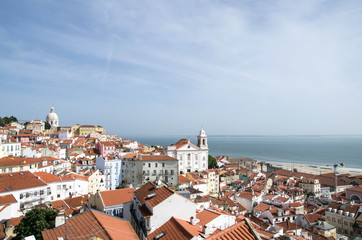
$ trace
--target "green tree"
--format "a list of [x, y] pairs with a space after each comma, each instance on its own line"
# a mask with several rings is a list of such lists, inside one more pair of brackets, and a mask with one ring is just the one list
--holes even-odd
[[47, 122], [45, 122], [45, 129], [50, 129], [51, 127], [51, 125]]
[[217, 160], [213, 157], [210, 155], [208, 155], [208, 167], [209, 169], [216, 168], [217, 166]]
[[28, 236], [34, 235], [36, 239], [42, 239], [42, 237], [41, 232], [46, 229], [51, 228], [53, 228], [55, 224], [55, 218], [58, 214], [58, 212], [52, 211], [54, 210], [39, 208], [33, 208], [33, 209], [27, 212], [25, 216], [25, 218], [23, 218], [18, 226], [16, 226], [15, 231], [16, 235], [15, 239], [22, 239]]
[[14, 122], [18, 122], [18, 119], [16, 117], [12, 116], [9, 118], [10, 122], [8, 123]]
[[0, 126], [5, 126], [3, 125], [8, 124], [12, 122], [18, 122], [18, 119], [16, 117], [12, 116], [11, 117], [7, 117], [1, 118], [0, 116]]

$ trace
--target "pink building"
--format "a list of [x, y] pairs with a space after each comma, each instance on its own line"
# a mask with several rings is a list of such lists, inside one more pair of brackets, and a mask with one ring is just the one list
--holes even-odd
[[33, 134], [19, 134], [14, 136], [14, 137], [22, 143], [26, 143], [31, 141], [35, 141], [37, 136], [39, 135]]
[[111, 142], [103, 141], [101, 141], [97, 143], [96, 148], [99, 152], [102, 157], [104, 157], [108, 155], [109, 154], [111, 154], [115, 153], [115, 145]]

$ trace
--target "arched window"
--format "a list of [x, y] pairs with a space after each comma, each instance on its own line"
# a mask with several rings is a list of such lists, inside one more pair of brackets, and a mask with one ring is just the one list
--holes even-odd
[[205, 139], [203, 139], [203, 145], [205, 145]]
[[190, 160], [191, 159], [191, 155], [190, 152], [187, 156], [187, 160]]
[[353, 195], [351, 198], [351, 200], [355, 202], [356, 203], [360, 203], [361, 201], [360, 197], [356, 195]]

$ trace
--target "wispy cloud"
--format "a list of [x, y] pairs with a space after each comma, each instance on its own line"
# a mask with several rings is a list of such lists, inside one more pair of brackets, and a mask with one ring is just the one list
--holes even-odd
[[[99, 100], [81, 102], [95, 109], [102, 109], [102, 116], [117, 109], [117, 115], [129, 127], [120, 129], [117, 119], [99, 117], [98, 121], [113, 131], [135, 131], [139, 134], [146, 130], [152, 133], [189, 133], [193, 127], [203, 124], [214, 133], [265, 134], [353, 133], [360, 130], [357, 125], [341, 126], [341, 123], [352, 117], [362, 120], [362, 114], [356, 114], [355, 109], [362, 98], [360, 93], [362, 85], [359, 79], [361, 75], [362, 45], [362, 17], [359, 13], [362, 8], [360, 1], [341, 2], [337, 1], [279, 1], [275, 2], [261, 1], [95, 1], [85, 4], [77, 2], [61, 3], [50, 1], [43, 5], [32, 1], [22, 5], [12, 2], [2, 2], [0, 9], [0, 74], [1, 92], [17, 87], [18, 91], [35, 91], [39, 89], [60, 89], [52, 95], [59, 98], [58, 106], [62, 106], [62, 93], [67, 92], [67, 101], [77, 101], [80, 96], [96, 96]], [[62, 118], [68, 121], [81, 116], [71, 111], [67, 112], [64, 104]], [[150, 123], [158, 122], [163, 129], [139, 128]], [[23, 99], [19, 98], [19, 103], [7, 106], [6, 113], [18, 106]], [[122, 113], [134, 116], [133, 120], [123, 118]], [[90, 119], [94, 113], [83, 113]], [[325, 124], [326, 119], [330, 120], [330, 124]], [[108, 108], [103, 101], [110, 103]]]

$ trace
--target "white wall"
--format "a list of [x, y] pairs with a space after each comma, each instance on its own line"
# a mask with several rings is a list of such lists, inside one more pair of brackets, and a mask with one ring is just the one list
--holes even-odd
[[212, 234], [216, 229], [220, 229], [223, 230], [235, 224], [236, 222], [236, 216], [228, 215], [221, 215], [219, 216], [208, 223], [206, 224], [207, 228], [208, 234]]
[[191, 201], [177, 194], [174, 194], [153, 208], [153, 215], [150, 220], [151, 222], [151, 232], [152, 232], [161, 226], [171, 218], [172, 216], [183, 220], [189, 221], [191, 217], [195, 217], [196, 213], [197, 205]]
[[[14, 218], [22, 216], [22, 213], [19, 211], [20, 207], [19, 202], [15, 202], [17, 203], [11, 203], [10, 206], [5, 207], [1, 212], [0, 210], [0, 221], [6, 219]], [[3, 204], [0, 208], [1, 210], [4, 206]]]

